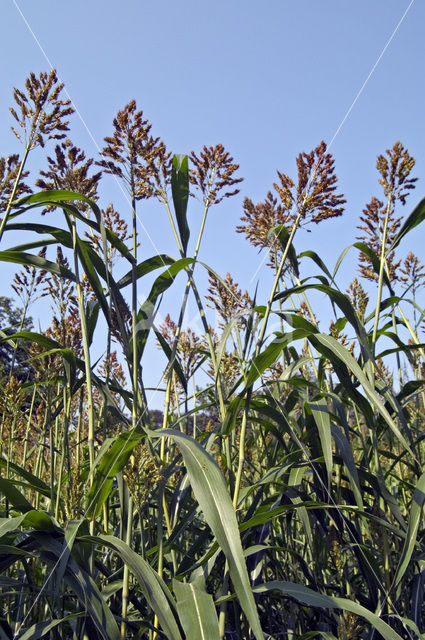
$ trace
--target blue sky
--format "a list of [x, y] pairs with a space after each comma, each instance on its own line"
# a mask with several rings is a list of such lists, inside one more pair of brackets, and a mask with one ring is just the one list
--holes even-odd
[[[19, 151], [19, 145], [9, 130], [11, 118], [8, 112], [13, 86], [22, 87], [28, 74], [50, 68], [34, 37], [58, 72], [87, 127], [74, 115], [70, 139], [94, 158], [106, 135], [112, 134], [112, 118], [132, 97], [153, 124], [153, 130], [175, 154], [201, 150], [202, 145], [222, 143], [240, 165], [241, 194], [212, 209], [200, 258], [224, 276], [228, 270], [242, 286], [252, 289], [260, 278], [263, 301], [268, 296], [269, 275], [265, 265], [252, 280], [262, 258], [236, 231], [244, 195], [260, 202], [271, 187], [278, 169], [294, 177], [296, 154], [313, 149], [322, 139], [330, 142], [385, 46], [389, 45], [331, 146], [341, 189], [347, 199], [345, 216], [300, 233], [295, 242], [297, 250], [313, 248], [332, 266], [340, 252], [355, 239], [359, 214], [372, 195], [381, 196], [375, 168], [376, 156], [400, 139], [417, 161], [415, 173], [420, 179], [403, 212], [407, 214], [425, 193], [424, 77], [423, 28], [425, 21], [425, 2], [405, 0], [269, 0], [262, 4], [252, 0], [203, 2], [190, 0], [184, 2], [135, 0], [105, 1], [2, 0], [0, 14], [3, 27], [0, 45], [1, 61], [0, 129], [1, 156]], [[177, 255], [164, 213], [151, 203], [141, 205], [139, 212], [150, 238], [142, 237], [141, 258], [160, 251]], [[100, 189], [102, 207], [112, 201], [125, 217], [128, 206], [114, 181], [106, 176]], [[421, 227], [400, 249], [401, 258], [411, 249], [424, 260]], [[200, 207], [192, 200], [189, 217], [194, 237], [201, 217]], [[348, 285], [356, 267], [355, 251], [348, 257], [342, 279]], [[33, 165], [42, 167], [43, 156], [35, 153]], [[405, 18], [389, 44], [392, 33], [408, 7]], [[4, 285], [2, 296], [12, 292]]]

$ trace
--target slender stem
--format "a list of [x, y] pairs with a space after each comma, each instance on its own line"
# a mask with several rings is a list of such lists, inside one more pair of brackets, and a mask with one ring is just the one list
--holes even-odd
[[300, 222], [302, 214], [299, 212], [295, 220], [278, 268], [267, 305], [265, 315], [264, 315], [255, 351], [255, 355], [258, 355], [263, 342], [265, 333], [273, 302], [287, 256], [295, 234]]
[[[64, 419], [63, 424], [63, 429], [62, 448], [57, 485], [57, 490], [55, 510], [55, 519], [59, 522], [60, 498], [66, 461], [69, 453], [68, 438], [68, 432], [70, 419], [71, 401], [71, 396], [65, 384], [63, 390]], [[68, 484], [70, 481], [70, 476], [68, 472]]]
[[384, 272], [386, 263], [385, 254], [389, 215], [393, 199], [392, 194], [389, 195], [384, 221], [384, 225], [381, 243], [380, 263], [380, 267], [378, 279], [378, 288], [373, 331], [372, 340], [373, 349], [375, 349], [380, 311], [380, 306], [382, 298], [383, 280]]
[[[225, 411], [224, 401], [219, 373], [217, 369], [214, 346], [211, 337], [210, 329], [206, 320], [205, 313], [202, 302], [193, 279], [193, 275], [195, 263], [187, 269], [188, 278], [185, 289], [179, 318], [174, 338], [174, 342], [170, 359], [171, 364], [175, 356], [180, 335], [187, 303], [190, 288], [192, 288], [197, 303], [204, 329], [217, 382], [217, 391], [220, 407], [221, 419], [224, 419]], [[203, 216], [194, 253], [194, 260], [196, 261], [198, 255], [210, 204], [209, 203], [210, 192], [205, 199]], [[178, 248], [182, 257], [184, 256], [183, 250], [169, 206], [165, 195], [163, 199]], [[212, 177], [210, 190], [213, 183], [213, 175]]]
[[238, 467], [235, 484], [233, 499], [233, 506], [236, 511], [237, 509], [244, 462], [245, 462], [245, 444], [248, 416], [249, 410], [252, 391], [250, 387], [247, 394], [244, 411], [242, 418], [239, 441], [239, 448]]
[[193, 438], [196, 438], [197, 430], [197, 414], [196, 410], [197, 402], [197, 393], [195, 381], [195, 377], [193, 374], [193, 407], [194, 411], [193, 416], [193, 430], [192, 432]]
[[[399, 380], [400, 388], [402, 388], [403, 380], [401, 365], [401, 361], [399, 352], [396, 352], [396, 359], [398, 375]], [[394, 306], [392, 309], [392, 322], [394, 334], [398, 336], [398, 332], [396, 320]]]
[[[126, 562], [124, 565], [123, 581], [122, 596], [122, 618], [120, 632], [120, 638], [123, 640], [126, 638], [126, 621], [128, 605], [129, 589], [129, 569]], [[128, 506], [127, 523], [126, 538], [125, 542], [130, 547], [133, 523], [133, 499], [131, 495], [129, 497]]]
[[184, 256], [183, 248], [180, 241], [171, 211], [169, 205], [168, 200], [165, 194], [164, 195], [162, 199], [162, 200], [165, 206], [167, 213], [172, 229], [174, 237], [176, 241], [177, 246], [182, 257]]
[[[164, 488], [163, 481], [160, 481], [158, 489], [158, 507], [157, 530], [158, 563], [157, 568], [157, 572], [160, 578], [162, 578], [163, 572], [163, 558], [164, 560], [163, 551], [164, 538], [163, 533], [163, 517], [164, 495]], [[157, 614], [155, 614], [154, 621], [154, 627], [158, 627], [159, 621]], [[157, 640], [155, 639], [159, 636], [155, 630], [152, 635], [152, 640]]]
[[[26, 318], [26, 315], [29, 307], [30, 301], [34, 286], [34, 276], [33, 278], [31, 288], [28, 294], [24, 307], [22, 311], [21, 318], [18, 330], [20, 333], [23, 329]], [[19, 345], [19, 338], [15, 343], [13, 351], [12, 357], [9, 374], [9, 379], [13, 374], [15, 365], [17, 352]]]
[[0, 241], [1, 241], [5, 228], [7, 222], [9, 217], [12, 203], [14, 200], [18, 187], [25, 165], [29, 152], [31, 148], [32, 140], [31, 135], [26, 146], [23, 157], [20, 164], [18, 172], [6, 210], [2, 220], [0, 224]]
[[25, 437], [23, 453], [22, 458], [22, 466], [25, 467], [28, 453], [28, 446], [30, 430], [36, 395], [37, 390], [37, 386], [34, 382], [34, 385], [31, 403], [28, 415]]
[[138, 409], [138, 365], [137, 332], [137, 231], [136, 208], [136, 202], [134, 192], [134, 181], [132, 175], [132, 213], [133, 245], [133, 254], [134, 260], [132, 266], [132, 339], [133, 347], [132, 370], [133, 403], [132, 408], [132, 428], [135, 429], [137, 425]]
[[[200, 314], [204, 329], [216, 378], [217, 393], [219, 400], [221, 418], [223, 421], [225, 414], [225, 408], [220, 376], [217, 367], [214, 346], [212, 342], [210, 329], [207, 322], [201, 299], [197, 290], [193, 277], [194, 265], [187, 269], [188, 279], [183, 297], [183, 302], [179, 320], [176, 331], [170, 362], [174, 359], [177, 347], [185, 310], [190, 287], [192, 287]], [[214, 172], [210, 184], [210, 189], [205, 202], [203, 217], [194, 254], [194, 259], [196, 260], [199, 250], [209, 207], [209, 199], [212, 186], [214, 179]], [[166, 195], [163, 193], [163, 202], [166, 208], [169, 219], [172, 229], [181, 257], [184, 257], [184, 253], [170, 209]]]
[[[419, 345], [420, 343], [416, 333], [412, 327], [409, 321], [406, 317], [402, 310], [400, 305], [398, 303], [397, 308], [402, 318], [404, 323], [410, 334], [413, 341], [416, 345]], [[425, 360], [425, 352], [423, 348], [419, 346], [418, 350], [424, 360]]]
[[[94, 437], [95, 429], [91, 371], [90, 358], [90, 353], [87, 328], [84, 304], [83, 293], [79, 276], [79, 270], [77, 248], [77, 238], [76, 223], [74, 218], [72, 218], [72, 234], [73, 242], [74, 264], [76, 280], [76, 287], [80, 318], [85, 368], [87, 397], [88, 427], [88, 443], [90, 467], [90, 472], [93, 467], [95, 455]], [[93, 477], [90, 478], [91, 485], [93, 481]]]

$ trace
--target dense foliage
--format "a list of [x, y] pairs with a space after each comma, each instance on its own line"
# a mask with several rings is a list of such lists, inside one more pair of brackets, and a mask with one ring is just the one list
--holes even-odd
[[[342, 286], [337, 282], [344, 251], [334, 270], [314, 250], [296, 254], [296, 232], [305, 225], [326, 224], [344, 212], [345, 198], [339, 193], [334, 160], [322, 141], [312, 152], [299, 154], [295, 179], [279, 171], [273, 189], [260, 204], [245, 197], [239, 232], [263, 251], [274, 278], [270, 293], [242, 291], [230, 274], [220, 275], [209, 269], [209, 291], [198, 291], [195, 277], [204, 229], [210, 209], [239, 191], [239, 167], [221, 144], [187, 156], [171, 155], [133, 100], [118, 113], [97, 164], [66, 137], [71, 109], [54, 72], [30, 76], [23, 91], [15, 89], [14, 132], [23, 145], [23, 155], [0, 159], [0, 260], [20, 265], [13, 284], [21, 306], [1, 297], [0, 498], [0, 638], [131, 639], [289, 639], [424, 638], [425, 549], [422, 513], [425, 497], [423, 310], [417, 295], [424, 283], [422, 265], [414, 254], [400, 255], [400, 241], [425, 218], [424, 199], [404, 219], [400, 212], [415, 184], [413, 159], [399, 141], [378, 158], [379, 193], [365, 207], [358, 226], [359, 274]], [[164, 205], [176, 242], [177, 255], [139, 256], [137, 202], [154, 197]], [[155, 411], [148, 405], [143, 364], [148, 341], [155, 341], [164, 358], [163, 409]], [[121, 182], [130, 199], [129, 220], [111, 204], [101, 208], [99, 191], [105, 172]], [[28, 185], [28, 158], [33, 147], [56, 144], [36, 182], [37, 194]], [[181, 304], [157, 327], [156, 314], [168, 289], [178, 286], [184, 276], [186, 284]], [[195, 244], [186, 217], [190, 192], [197, 194], [204, 214]], [[38, 297], [52, 314], [46, 331], [34, 332], [28, 312]], [[194, 296], [203, 325], [202, 336], [182, 324], [188, 296]], [[311, 304], [314, 291], [325, 296], [333, 320], [326, 331]], [[141, 280], [153, 277], [150, 293], [142, 305], [137, 299]], [[24, 232], [25, 243], [11, 247], [9, 240]], [[208, 306], [216, 313], [217, 325], [210, 327]], [[92, 353], [101, 343], [103, 355], [99, 362]]]

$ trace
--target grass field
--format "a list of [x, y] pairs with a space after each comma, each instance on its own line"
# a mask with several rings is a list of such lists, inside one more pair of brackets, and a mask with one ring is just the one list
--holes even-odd
[[[243, 292], [231, 276], [210, 271], [208, 292], [196, 288], [204, 226], [211, 209], [239, 191], [239, 167], [221, 144], [187, 156], [171, 155], [161, 140], [151, 137], [150, 124], [132, 101], [118, 113], [97, 164], [67, 139], [71, 107], [53, 73], [30, 76], [23, 91], [15, 90], [14, 124], [24, 154], [0, 159], [0, 260], [18, 265], [13, 284], [19, 303], [1, 297], [0, 492], [0, 638], [192, 640], [306, 639], [315, 637], [330, 640], [424, 638], [425, 545], [422, 512], [425, 499], [424, 388], [424, 269], [418, 257], [400, 253], [400, 241], [424, 220], [425, 199], [409, 210], [415, 161], [399, 141], [377, 158], [377, 190], [360, 217], [355, 245], [360, 265], [350, 282], [339, 283], [339, 262], [333, 271], [324, 256], [310, 250], [297, 255], [295, 234], [303, 226], [329, 223], [344, 210], [333, 160], [324, 143], [297, 157], [297, 176], [278, 173], [272, 192], [258, 205], [245, 197], [239, 230], [254, 247], [263, 250], [274, 278], [270, 291]], [[176, 242], [176, 255], [138, 256], [137, 206], [150, 197], [163, 202]], [[156, 341], [164, 359], [163, 408], [155, 411], [148, 405], [143, 365], [147, 341]], [[131, 211], [118, 213], [111, 204], [102, 209], [101, 179], [104, 172], [114, 175], [127, 190]], [[30, 303], [41, 296], [52, 313], [47, 331], [34, 331]], [[32, 149], [39, 145], [48, 147], [46, 166], [31, 188], [27, 184]], [[160, 310], [165, 322], [155, 323], [164, 292], [186, 281], [180, 308]], [[189, 295], [196, 301], [204, 329], [199, 335], [182, 324]], [[311, 301], [317, 291], [326, 299], [332, 321], [326, 328]], [[203, 206], [200, 230], [188, 228], [187, 206]], [[155, 274], [147, 301], [138, 305], [140, 283]], [[8, 239], [24, 231], [32, 239], [13, 247]], [[103, 344], [100, 363], [93, 355], [94, 344]], [[216, 327], [209, 326], [210, 308], [220, 320]], [[198, 203], [188, 200], [191, 192], [198, 194]]]

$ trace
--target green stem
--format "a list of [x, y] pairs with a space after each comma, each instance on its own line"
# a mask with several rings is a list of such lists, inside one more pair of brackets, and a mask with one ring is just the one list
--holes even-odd
[[389, 195], [384, 221], [384, 225], [381, 244], [380, 263], [380, 267], [378, 279], [378, 288], [373, 331], [372, 340], [373, 349], [375, 349], [380, 312], [380, 306], [382, 298], [383, 280], [384, 272], [386, 263], [385, 254], [387, 238], [388, 223], [390, 211], [393, 199], [391, 194]]
[[[399, 304], [398, 303], [397, 308], [402, 318], [404, 323], [410, 334], [413, 341], [416, 345], [419, 345], [420, 343], [416, 333], [412, 327], [409, 321], [404, 314]], [[418, 350], [424, 360], [425, 360], [425, 353], [422, 347], [419, 347]]]
[[248, 391], [241, 425], [239, 441], [239, 448], [238, 467], [236, 476], [233, 500], [233, 506], [236, 512], [238, 503], [241, 482], [244, 463], [245, 461], [245, 443], [248, 415], [252, 391], [252, 387]]
[[14, 200], [21, 177], [23, 172], [28, 155], [30, 150], [32, 141], [31, 135], [26, 146], [23, 157], [20, 164], [18, 172], [6, 210], [2, 220], [0, 224], [0, 241], [1, 241], [5, 228], [7, 222], [9, 217], [12, 203]]
[[[204, 329], [217, 382], [217, 394], [219, 399], [221, 419], [224, 419], [225, 411], [224, 401], [219, 373], [217, 369], [214, 346], [211, 337], [211, 333], [205, 315], [202, 302], [193, 279], [193, 275], [195, 264], [187, 269], [188, 278], [183, 296], [183, 300], [174, 340], [170, 362], [172, 362], [175, 356], [187, 303], [190, 288], [192, 288], [200, 314]], [[194, 253], [194, 260], [196, 261], [199, 251], [209, 208], [209, 201], [210, 191], [205, 201], [203, 216]], [[166, 207], [167, 212], [176, 242], [181, 256], [184, 257], [184, 253], [170, 209], [165, 195], [163, 201]], [[211, 187], [213, 182], [212, 178]]]
[[[129, 569], [126, 562], [124, 565], [123, 581], [122, 596], [122, 618], [120, 632], [120, 639], [125, 640], [126, 636], [126, 621], [128, 605], [129, 589]], [[133, 499], [130, 494], [128, 504], [126, 539], [125, 542], [129, 547], [131, 543], [131, 539], [133, 523]]]
[[[70, 419], [71, 399], [71, 395], [65, 385], [63, 391], [64, 416], [61, 459], [57, 487], [57, 491], [55, 509], [55, 519], [59, 522], [60, 498], [66, 461], [69, 456], [68, 433]], [[70, 482], [69, 465], [68, 466], [68, 483]]]
[[166, 195], [164, 194], [162, 200], [165, 206], [167, 213], [172, 229], [174, 237], [176, 241], [177, 246], [182, 257], [184, 257], [183, 247], [182, 247], [172, 215]]
[[23, 453], [22, 458], [22, 466], [25, 467], [28, 453], [28, 447], [29, 437], [31, 426], [32, 417], [34, 408], [35, 400], [37, 390], [37, 386], [34, 382], [34, 385], [31, 403], [29, 411], [26, 429], [24, 445]]
[[[94, 414], [91, 371], [90, 358], [90, 353], [88, 335], [84, 305], [83, 293], [79, 276], [79, 270], [77, 248], [77, 235], [75, 218], [72, 218], [72, 234], [73, 242], [74, 264], [76, 280], [76, 287], [81, 327], [84, 359], [86, 380], [87, 398], [88, 426], [88, 443], [90, 467], [90, 473], [93, 467], [95, 455], [94, 436], [95, 431]], [[93, 477], [91, 477], [90, 483], [93, 483]]]
[[255, 356], [257, 356], [259, 352], [263, 342], [266, 329], [271, 310], [272, 305], [280, 279], [286, 259], [296, 231], [299, 225], [302, 213], [298, 213], [293, 225], [284, 251], [278, 268], [267, 305], [256, 346], [255, 352]]
[[134, 260], [132, 266], [132, 346], [133, 344], [132, 371], [133, 403], [132, 408], [132, 428], [135, 429], [137, 425], [138, 409], [138, 361], [137, 338], [137, 232], [136, 209], [136, 202], [134, 192], [134, 185], [132, 182], [132, 223], [133, 235], [133, 254]]

